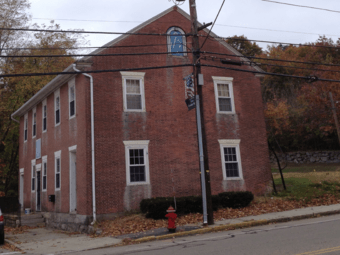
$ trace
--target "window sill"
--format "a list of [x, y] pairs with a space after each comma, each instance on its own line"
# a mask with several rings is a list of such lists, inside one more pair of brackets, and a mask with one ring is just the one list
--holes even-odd
[[146, 112], [145, 108], [144, 110], [124, 110], [125, 113], [129, 113], [132, 112], [130, 113], [141, 112]]
[[56, 127], [60, 126], [60, 122], [57, 124], [55, 124], [55, 128]]
[[43, 132], [42, 130], [42, 133], [46, 133], [47, 131], [48, 130], [44, 130]]
[[31, 190], [32, 193], [35, 193], [35, 190]]
[[240, 180], [244, 180], [244, 179], [240, 177], [235, 177], [237, 178], [228, 178], [223, 180], [228, 181]]
[[47, 192], [47, 190], [42, 190], [42, 192]]
[[32, 139], [36, 138], [36, 136], [32, 136]]
[[221, 114], [230, 115], [236, 115], [236, 112], [223, 112], [219, 111], [218, 113], [217, 111], [217, 114]]
[[146, 185], [150, 185], [150, 183], [148, 182], [137, 182], [133, 183], [127, 183], [127, 186], [137, 186]]
[[77, 116], [75, 115], [71, 116], [69, 116], [69, 120], [73, 119]]
[[60, 189], [55, 189], [55, 191], [60, 191], [62, 189], [58, 188]]

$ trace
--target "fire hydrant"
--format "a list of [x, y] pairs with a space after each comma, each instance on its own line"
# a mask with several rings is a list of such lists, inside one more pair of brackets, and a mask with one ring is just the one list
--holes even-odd
[[164, 216], [168, 218], [168, 228], [169, 232], [173, 233], [176, 232], [176, 228], [175, 221], [177, 217], [177, 214], [175, 212], [176, 210], [171, 206], [170, 206], [167, 211], [168, 213]]

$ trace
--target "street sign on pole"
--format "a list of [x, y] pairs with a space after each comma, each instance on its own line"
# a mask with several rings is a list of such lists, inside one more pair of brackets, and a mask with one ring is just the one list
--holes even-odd
[[196, 97], [194, 96], [192, 97], [191, 97], [185, 100], [185, 102], [187, 105], [189, 111], [195, 108], [196, 108], [196, 99], [195, 101]]

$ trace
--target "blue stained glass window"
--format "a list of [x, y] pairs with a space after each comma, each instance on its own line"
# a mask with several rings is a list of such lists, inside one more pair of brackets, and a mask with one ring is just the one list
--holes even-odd
[[183, 49], [183, 36], [181, 32], [176, 30], [174, 30], [170, 32], [170, 37], [171, 51], [172, 55], [180, 56], [184, 56], [184, 53], [181, 52], [185, 51]]

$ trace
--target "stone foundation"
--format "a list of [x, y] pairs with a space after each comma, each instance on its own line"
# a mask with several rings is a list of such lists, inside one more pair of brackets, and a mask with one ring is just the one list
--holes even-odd
[[72, 232], [88, 233], [92, 233], [96, 230], [90, 225], [92, 221], [92, 216], [75, 214], [65, 213], [58, 213], [48, 212], [43, 214], [43, 216], [45, 219], [46, 227], [49, 228], [55, 229], [59, 229]]
[[12, 227], [15, 228], [20, 226], [21, 225], [20, 218], [18, 215], [4, 214], [3, 213], [4, 219], [4, 225], [8, 227]]
[[[279, 158], [281, 162], [287, 161], [289, 163], [297, 163], [295, 164], [302, 163], [340, 163], [340, 151], [311, 151], [307, 152], [288, 152], [284, 154], [280, 153], [276, 153]], [[276, 164], [276, 159], [275, 157], [271, 152], [270, 157], [270, 162]]]

